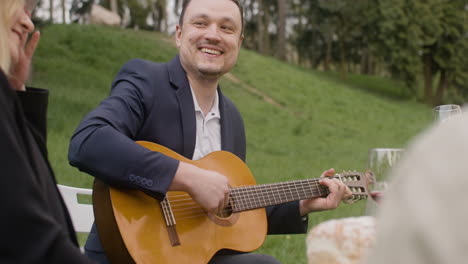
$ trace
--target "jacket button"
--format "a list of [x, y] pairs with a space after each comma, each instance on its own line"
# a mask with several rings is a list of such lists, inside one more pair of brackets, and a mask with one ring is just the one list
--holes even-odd
[[129, 176], [129, 180], [133, 182], [134, 181], [135, 181], [136, 176], [134, 174], [130, 174]]
[[149, 179], [147, 182], [147, 186], [152, 187], [153, 185], [153, 180]]

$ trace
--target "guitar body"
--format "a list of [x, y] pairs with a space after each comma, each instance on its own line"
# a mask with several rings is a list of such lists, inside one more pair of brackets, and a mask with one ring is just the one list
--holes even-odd
[[[134, 262], [139, 263], [207, 263], [219, 249], [230, 249], [245, 252], [255, 251], [264, 243], [267, 231], [267, 225], [265, 209], [258, 209], [237, 213], [232, 213], [226, 216], [207, 215], [185, 192], [168, 192], [167, 196], [176, 223], [175, 229], [181, 245], [173, 245], [166, 223], [165, 216], [159, 201], [140, 191], [130, 190], [125, 190], [109, 187], [108, 192], [101, 192], [95, 189], [96, 195], [102, 197], [95, 201], [96, 220], [100, 231], [100, 238], [110, 260], [122, 263], [129, 263], [119, 257], [111, 256], [114, 252], [118, 255], [127, 250]], [[218, 172], [228, 177], [231, 187], [255, 185], [255, 181], [248, 167], [236, 156], [228, 152], [220, 151], [212, 153], [197, 161], [190, 160], [164, 147], [154, 143], [141, 141], [137, 143], [153, 151], [159, 152], [178, 160], [192, 164], [201, 168]], [[106, 235], [116, 231], [108, 228], [115, 225], [125, 248], [119, 248], [115, 246], [116, 239]], [[103, 217], [105, 211], [106, 203], [101, 201], [109, 196], [113, 217]], [[105, 224], [105, 230], [101, 233], [101, 227]], [[114, 219], [115, 223], [108, 223]]]

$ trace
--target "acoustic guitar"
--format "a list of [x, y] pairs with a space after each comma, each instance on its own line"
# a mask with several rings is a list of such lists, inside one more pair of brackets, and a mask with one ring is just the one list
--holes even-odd
[[[199, 160], [189, 160], [167, 148], [151, 142], [137, 141], [141, 146], [204, 169], [215, 171], [227, 176], [230, 184], [229, 205], [219, 214], [208, 214], [185, 192], [168, 192], [164, 201], [159, 201], [140, 191], [109, 187], [98, 180], [95, 181], [93, 193], [94, 210], [101, 242], [111, 263], [207, 263], [218, 250], [227, 249], [244, 252], [250, 252], [259, 248], [265, 240], [267, 232], [267, 223], [265, 207], [304, 199], [328, 196], [328, 188], [319, 184], [319, 178], [291, 181], [278, 183], [257, 185], [252, 174], [243, 161], [233, 154], [225, 151], [216, 151]], [[349, 187], [353, 193], [352, 200], [366, 199], [368, 195], [366, 175], [358, 172], [345, 172], [334, 176]]]

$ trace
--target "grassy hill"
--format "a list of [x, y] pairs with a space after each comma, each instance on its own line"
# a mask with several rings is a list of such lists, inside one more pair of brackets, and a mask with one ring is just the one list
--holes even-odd
[[[247, 135], [247, 163], [260, 183], [317, 177], [326, 169], [332, 167], [338, 171], [347, 170], [365, 170], [368, 149], [379, 147], [404, 147], [410, 139], [430, 124], [432, 118], [430, 107], [394, 96], [402, 89], [398, 82], [370, 76], [350, 75], [347, 81], [341, 81], [333, 74], [327, 74], [289, 65], [242, 49], [238, 63], [230, 75], [222, 80], [221, 85], [224, 92], [236, 103], [244, 118]], [[69, 139], [82, 118], [109, 94], [111, 81], [121, 66], [129, 59], [138, 58], [161, 62], [169, 61], [177, 52], [171, 39], [155, 33], [141, 32], [90, 26], [70, 25], [54, 25], [43, 29], [41, 42], [35, 57], [33, 86], [48, 88], [51, 92], [49, 115], [49, 154], [59, 182], [74, 186], [91, 187], [92, 178], [69, 166], [67, 159]], [[274, 255], [283, 263], [306, 263], [304, 240], [306, 235], [279, 235], [269, 237], [260, 252]], [[362, 215], [364, 202], [352, 205], [342, 205], [337, 210], [310, 214], [310, 226], [328, 219]]]

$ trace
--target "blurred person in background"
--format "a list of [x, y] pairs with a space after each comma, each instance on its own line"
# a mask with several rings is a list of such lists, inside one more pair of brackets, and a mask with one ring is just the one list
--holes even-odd
[[391, 173], [392, 183], [381, 206], [381, 210], [377, 217], [377, 232], [375, 246], [370, 252], [369, 257], [365, 263], [380, 264], [406, 263], [417, 264], [440, 263], [466, 263], [468, 259], [468, 230], [465, 225], [468, 221], [467, 203], [468, 199], [468, 112], [464, 112], [432, 127], [417, 138], [407, 149], [405, 156]]
[[37, 1], [33, 0], [0, 0], [0, 7], [0, 160], [1, 176], [0, 209], [1, 215], [0, 224], [3, 228], [0, 246], [0, 263], [93, 263], [80, 252], [72, 223], [64, 203], [56, 185], [56, 181], [47, 157], [46, 140], [46, 117], [48, 94], [46, 90], [25, 87], [24, 83], [28, 77], [31, 60], [40, 37], [39, 32], [34, 32], [34, 26], [30, 17]]

